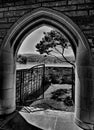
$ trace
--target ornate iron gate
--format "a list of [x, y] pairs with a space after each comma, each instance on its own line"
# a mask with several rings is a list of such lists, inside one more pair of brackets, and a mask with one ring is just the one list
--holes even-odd
[[44, 88], [45, 72], [45, 65], [43, 64], [39, 64], [41, 65], [37, 65], [29, 69], [25, 69], [17, 70], [16, 75], [16, 101], [17, 105], [25, 105], [29, 103], [34, 101], [35, 100], [42, 98], [44, 98]]

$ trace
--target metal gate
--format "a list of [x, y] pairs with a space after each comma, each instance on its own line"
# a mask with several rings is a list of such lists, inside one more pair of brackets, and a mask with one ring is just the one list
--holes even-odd
[[29, 104], [35, 100], [42, 98], [44, 98], [44, 88], [45, 72], [45, 64], [39, 64], [41, 65], [37, 65], [29, 69], [25, 69], [17, 70], [16, 73], [16, 101], [17, 105], [25, 105]]

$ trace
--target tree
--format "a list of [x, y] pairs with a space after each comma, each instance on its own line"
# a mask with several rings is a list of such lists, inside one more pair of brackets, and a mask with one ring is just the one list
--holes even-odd
[[[45, 54], [54, 56], [60, 60], [61, 60], [61, 59], [62, 58], [59, 58], [55, 55], [52, 54], [59, 53], [60, 54], [64, 60], [62, 61], [63, 63], [65, 59], [66, 63], [67, 62], [73, 66], [73, 69], [75, 67], [74, 64], [65, 57], [64, 54], [65, 49], [67, 49], [70, 45], [69, 41], [67, 41], [69, 40], [65, 38], [59, 31], [55, 30], [51, 30], [50, 32], [44, 32], [44, 36], [40, 42], [38, 43], [37, 43], [36, 47], [38, 52], [41, 54]], [[74, 94], [75, 96], [74, 92], [74, 90], [75, 92], [74, 87], [72, 87], [72, 99], [74, 99]]]
[[67, 49], [70, 45], [69, 41], [58, 31], [56, 30], [52, 30], [49, 32], [44, 32], [44, 36], [40, 42], [38, 43], [37, 43], [36, 47], [38, 52], [41, 54], [45, 54], [55, 56], [57, 59], [62, 60], [59, 58], [55, 55], [52, 54], [59, 53], [61, 55], [64, 60], [63, 60], [62, 61], [63, 63], [65, 59], [65, 61], [74, 66], [74, 64], [65, 57], [64, 54], [65, 49]]
[[26, 64], [27, 62], [27, 58], [25, 56], [19, 55], [17, 57], [17, 62], [19, 62], [21, 64]]

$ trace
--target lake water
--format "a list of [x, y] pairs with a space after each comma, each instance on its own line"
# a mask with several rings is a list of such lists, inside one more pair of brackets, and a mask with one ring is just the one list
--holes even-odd
[[[17, 71], [19, 69], [27, 69], [31, 68], [36, 65], [39, 65], [39, 63], [30, 63], [30, 62], [26, 64], [22, 64], [16, 63], [16, 67]], [[69, 64], [64, 62], [65, 63], [59, 64], [45, 64], [46, 67], [71, 67], [73, 66]]]

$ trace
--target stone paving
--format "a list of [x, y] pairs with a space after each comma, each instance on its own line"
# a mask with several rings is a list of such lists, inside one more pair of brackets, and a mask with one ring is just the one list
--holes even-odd
[[49, 109], [45, 110], [38, 108], [28, 107], [24, 107], [19, 111], [20, 112], [16, 111], [13, 113], [7, 116], [2, 116], [0, 119], [0, 130], [83, 130], [77, 126], [74, 122], [73, 119], [74, 121], [74, 113], [72, 112], [68, 112], [52, 110]]
[[[23, 111], [23, 110], [19, 112], [26, 121], [31, 124], [44, 130], [83, 130], [77, 126], [74, 122], [74, 114], [73, 112], [69, 112], [59, 111], [53, 110], [47, 109], [49, 110], [44, 110], [44, 111], [40, 109], [41, 110], [37, 109], [38, 111], [31, 109], [30, 111], [29, 106], [27, 109], [29, 110], [25, 111]], [[26, 110], [26, 108], [24, 109]]]

